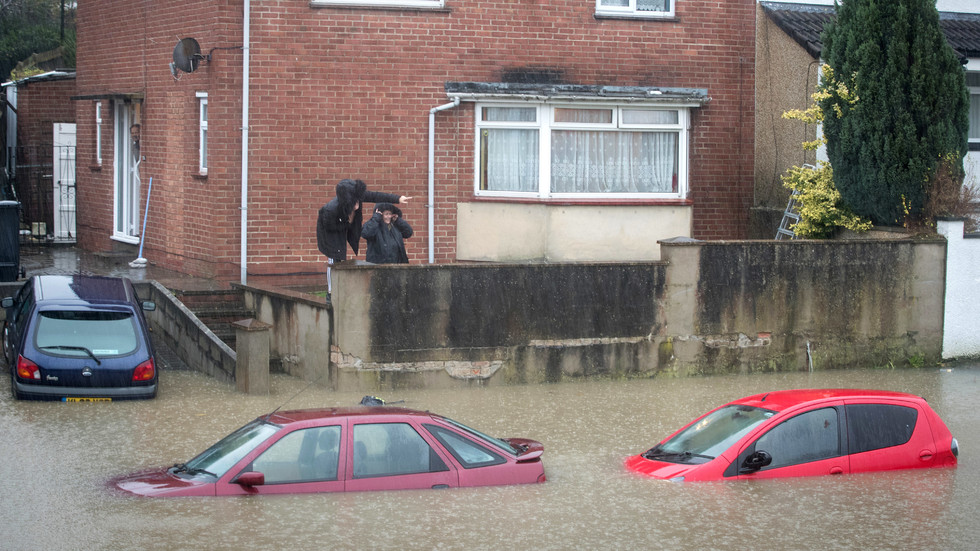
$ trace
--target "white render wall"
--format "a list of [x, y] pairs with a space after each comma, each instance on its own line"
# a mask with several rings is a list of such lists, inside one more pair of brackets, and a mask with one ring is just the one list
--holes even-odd
[[947, 257], [943, 347], [942, 355], [944, 359], [980, 356], [980, 332], [977, 324], [980, 313], [980, 246], [980, 237], [965, 237], [963, 220], [937, 221], [937, 232], [947, 238]]

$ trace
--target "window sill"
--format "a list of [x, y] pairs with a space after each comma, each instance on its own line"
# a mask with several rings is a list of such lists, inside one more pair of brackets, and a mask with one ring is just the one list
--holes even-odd
[[192, 178], [199, 180], [207, 180], [208, 176], [207, 172], [196, 172], [191, 174]]
[[453, 9], [443, 6], [439, 7], [413, 6], [406, 5], [402, 6], [390, 4], [386, 5], [356, 4], [339, 4], [319, 2], [315, 0], [311, 0], [309, 6], [313, 9], [334, 9], [357, 10], [390, 11], [424, 12], [429, 13], [433, 12], [438, 13], [451, 13]]
[[598, 20], [636, 20], [652, 22], [679, 23], [680, 19], [676, 15], [670, 16], [642, 15], [630, 14], [595, 13], [594, 18]]
[[611, 198], [607, 199], [599, 198], [584, 198], [580, 199], [560, 198], [531, 198], [474, 196], [473, 202], [502, 203], [539, 204], [551, 206], [693, 206], [693, 200], [682, 198], [653, 198], [649, 199], [635, 198]]
[[92, 171], [101, 171], [102, 169], [102, 165], [100, 164], [90, 164], [89, 166], [89, 170]]

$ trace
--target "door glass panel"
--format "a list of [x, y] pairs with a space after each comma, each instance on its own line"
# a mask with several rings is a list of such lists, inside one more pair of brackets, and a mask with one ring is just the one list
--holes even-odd
[[353, 431], [354, 450], [353, 459], [353, 472], [355, 478], [361, 478], [441, 471], [449, 470], [419, 434], [408, 423], [382, 423], [380, 424], [363, 424], [355, 425]]
[[772, 457], [772, 463], [765, 470], [840, 456], [838, 413], [835, 408], [823, 408], [800, 414], [778, 425], [757, 440], [755, 450], [768, 452]]

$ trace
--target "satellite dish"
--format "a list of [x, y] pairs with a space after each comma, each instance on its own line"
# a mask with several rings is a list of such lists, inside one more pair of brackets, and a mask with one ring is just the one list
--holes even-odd
[[206, 58], [201, 53], [200, 47], [197, 41], [192, 38], [184, 38], [179, 41], [175, 47], [173, 53], [173, 62], [175, 67], [180, 70], [189, 73], [193, 72], [198, 67], [200, 60]]

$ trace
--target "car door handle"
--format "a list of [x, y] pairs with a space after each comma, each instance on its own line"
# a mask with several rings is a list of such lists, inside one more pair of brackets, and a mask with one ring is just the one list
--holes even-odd
[[829, 474], [834, 475], [838, 475], [843, 474], [844, 471], [842, 467], [837, 466], [830, 468]]
[[922, 450], [919, 455], [920, 459], [924, 461], [928, 461], [932, 459], [934, 453], [930, 450]]
[[448, 489], [450, 485], [446, 484], [436, 484], [431, 487], [433, 489]]

